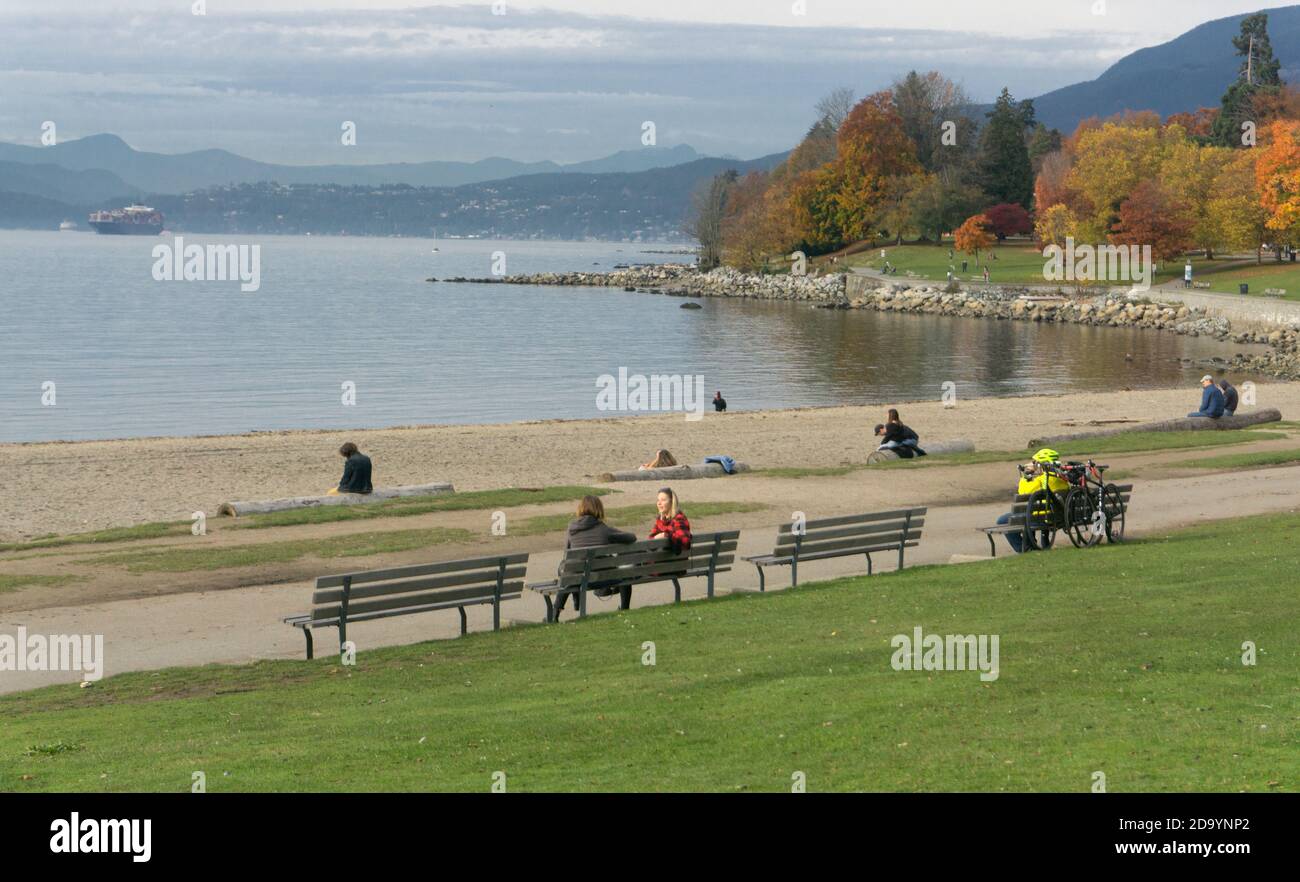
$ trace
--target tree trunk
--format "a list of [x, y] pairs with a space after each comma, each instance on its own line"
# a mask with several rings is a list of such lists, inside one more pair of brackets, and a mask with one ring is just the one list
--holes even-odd
[[1069, 442], [1121, 435], [1136, 432], [1157, 432], [1240, 429], [1259, 424], [1280, 421], [1282, 417], [1278, 409], [1265, 409], [1254, 412], [1216, 419], [1198, 418], [1183, 418], [1151, 423], [1130, 425], [1123, 428], [1047, 437], [1031, 440], [1028, 445], [1030, 449]]
[[450, 482], [424, 485], [379, 489], [370, 494], [342, 494], [334, 496], [299, 497], [262, 501], [227, 502], [219, 505], [218, 514], [233, 516], [337, 505], [350, 505], [367, 504], [400, 497], [439, 496], [454, 493], [454, 487]]

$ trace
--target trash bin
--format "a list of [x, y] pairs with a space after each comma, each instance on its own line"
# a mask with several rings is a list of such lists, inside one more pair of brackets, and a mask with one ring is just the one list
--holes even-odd
[[1239, 293], [1246, 296], [1249, 292], [1249, 287], [1248, 283], [1241, 283], [1239, 286]]

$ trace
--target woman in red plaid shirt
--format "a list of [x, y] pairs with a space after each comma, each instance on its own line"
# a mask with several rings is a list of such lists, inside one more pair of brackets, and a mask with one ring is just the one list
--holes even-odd
[[689, 549], [691, 544], [691, 530], [689, 522], [684, 512], [680, 510], [678, 497], [672, 489], [665, 487], [659, 491], [657, 499], [658, 517], [650, 534], [649, 539], [667, 538], [675, 551], [684, 551]]

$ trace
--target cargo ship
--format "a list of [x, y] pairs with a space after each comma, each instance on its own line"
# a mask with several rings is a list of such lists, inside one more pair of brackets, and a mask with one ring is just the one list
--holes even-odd
[[163, 230], [163, 214], [153, 208], [141, 205], [131, 205], [124, 208], [107, 211], [98, 211], [90, 213], [88, 221], [90, 225], [97, 233], [117, 235], [159, 235]]

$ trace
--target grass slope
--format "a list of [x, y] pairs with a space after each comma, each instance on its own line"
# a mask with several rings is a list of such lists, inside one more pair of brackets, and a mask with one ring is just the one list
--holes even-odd
[[[489, 790], [494, 771], [506, 772], [509, 790], [783, 791], [801, 770], [811, 791], [974, 790], [1087, 791], [1094, 771], [1106, 772], [1109, 791], [1300, 790], [1296, 762], [1300, 659], [1293, 632], [1300, 605], [1292, 576], [1300, 564], [1299, 515], [1219, 522], [1146, 542], [840, 580], [783, 592], [600, 615], [574, 625], [521, 627], [448, 641], [366, 652], [364, 625], [353, 636], [362, 646], [355, 668], [327, 659], [119, 675], [86, 689], [63, 686], [0, 698], [0, 790], [185, 791], [194, 771], [206, 771], [209, 790]], [[895, 672], [890, 639], [919, 625], [932, 634], [999, 634], [1001, 679], [984, 684], [975, 672]], [[1242, 665], [1242, 642], [1258, 645], [1258, 665]], [[658, 664], [642, 665], [644, 642], [654, 641]]]

